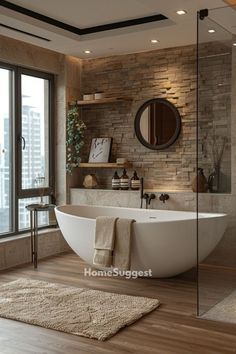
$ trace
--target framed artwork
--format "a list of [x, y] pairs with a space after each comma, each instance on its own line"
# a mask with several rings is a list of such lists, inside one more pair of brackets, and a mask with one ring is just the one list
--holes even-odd
[[112, 142], [112, 138], [106, 137], [104, 138], [93, 138], [91, 144], [89, 158], [89, 163], [108, 163], [109, 161], [111, 150]]

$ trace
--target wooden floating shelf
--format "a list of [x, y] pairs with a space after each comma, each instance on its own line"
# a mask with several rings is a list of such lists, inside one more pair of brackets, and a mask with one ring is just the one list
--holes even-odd
[[79, 168], [118, 168], [131, 168], [132, 166], [133, 165], [129, 162], [123, 164], [111, 163], [80, 163]]
[[78, 106], [87, 106], [92, 105], [105, 104], [114, 103], [123, 102], [127, 102], [132, 101], [132, 98], [128, 97], [109, 97], [111, 98], [106, 98], [94, 100], [79, 100], [75, 102], [71, 102], [70, 105], [76, 104], [76, 102]]

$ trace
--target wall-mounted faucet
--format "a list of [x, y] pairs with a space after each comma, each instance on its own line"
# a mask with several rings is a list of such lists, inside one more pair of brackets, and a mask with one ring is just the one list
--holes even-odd
[[169, 195], [168, 194], [164, 194], [162, 193], [159, 198], [159, 200], [163, 202], [164, 203], [169, 199]]
[[148, 205], [152, 204], [151, 203], [151, 199], [152, 200], [156, 198], [155, 193], [154, 195], [153, 193], [149, 195], [148, 200]]
[[143, 194], [143, 198], [145, 201], [145, 208], [148, 209], [149, 201], [149, 195], [146, 193]]
[[[140, 200], [141, 202], [140, 207], [142, 210], [143, 203], [143, 199], [145, 199], [146, 200], [146, 204], [147, 204], [147, 196], [146, 192], [144, 195], [144, 180], [142, 176], [140, 179]], [[147, 208], [147, 205], [146, 206]]]
[[140, 182], [141, 185], [140, 194], [141, 203], [140, 208], [142, 208], [143, 204], [143, 200], [145, 200], [145, 206], [147, 210], [149, 205], [150, 205], [151, 201], [152, 200], [156, 198], [155, 194], [151, 194], [149, 195], [148, 193], [144, 193], [144, 181], [143, 177], [141, 177]]

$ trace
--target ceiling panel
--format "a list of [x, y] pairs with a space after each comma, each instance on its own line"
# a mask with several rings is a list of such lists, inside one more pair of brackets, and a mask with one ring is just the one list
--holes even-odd
[[154, 2], [148, 0], [144, 2], [137, 0], [85, 0], [42, 0], [38, 1], [26, 0], [15, 0], [10, 2], [19, 5], [48, 16], [81, 28], [121, 21], [160, 13], [157, 6], [158, 1]]
[[[161, 48], [165, 48], [191, 44], [196, 43], [196, 33], [197, 11], [203, 8], [213, 8], [225, 6], [225, 2], [221, 0], [121, 0], [40, 0], [11, 0], [11, 2], [53, 18], [81, 28], [98, 25], [161, 13], [169, 18], [169, 20], [154, 23], [147, 25], [138, 26], [112, 31], [108, 31], [93, 35], [87, 35], [83, 37], [74, 34], [7, 9], [1, 8], [0, 18], [0, 22], [50, 39], [50, 43], [9, 30], [0, 27], [0, 34], [18, 39], [63, 53], [80, 57], [99, 57], [103, 56], [145, 51]], [[175, 13], [180, 9], [185, 9], [188, 13], [182, 17]], [[150, 39], [159, 39], [159, 44], [153, 45]], [[90, 50], [92, 54], [86, 55], [83, 51]]]

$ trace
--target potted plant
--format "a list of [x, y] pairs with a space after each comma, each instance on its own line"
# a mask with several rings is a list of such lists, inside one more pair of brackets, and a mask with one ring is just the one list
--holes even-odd
[[73, 168], [78, 167], [81, 161], [80, 152], [81, 148], [84, 144], [83, 137], [84, 139], [84, 131], [86, 128], [86, 126], [80, 117], [79, 111], [79, 107], [76, 105], [69, 109], [67, 114], [66, 131], [67, 133], [66, 142], [67, 162], [66, 169], [69, 174], [73, 174], [72, 173]]

